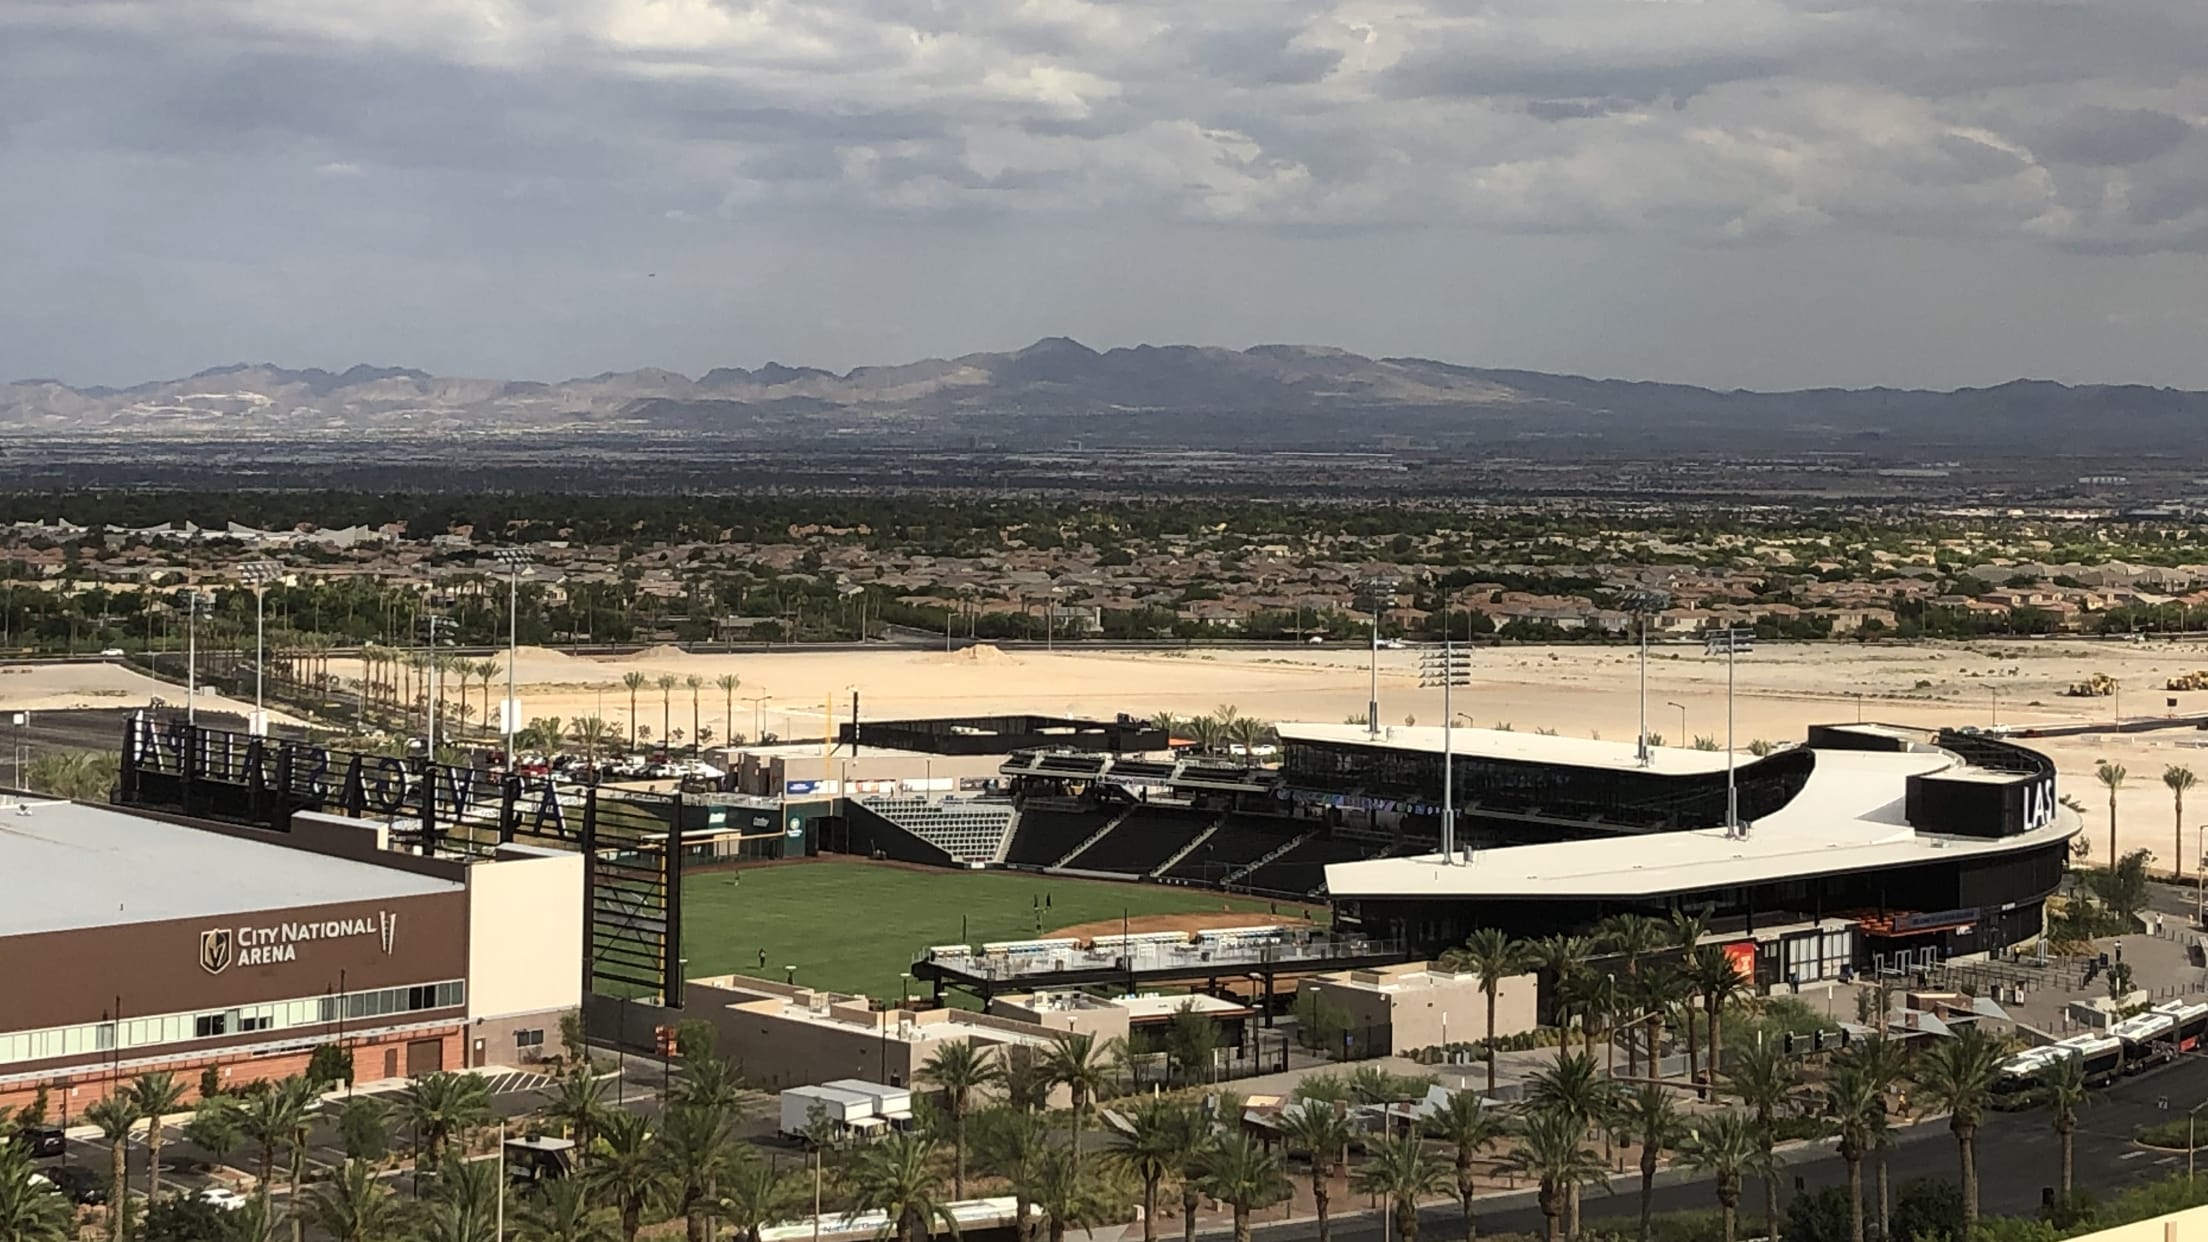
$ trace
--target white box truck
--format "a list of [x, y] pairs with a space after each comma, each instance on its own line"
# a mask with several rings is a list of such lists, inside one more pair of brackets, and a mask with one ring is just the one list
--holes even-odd
[[[875, 1101], [869, 1096], [825, 1086], [802, 1086], [785, 1089], [781, 1095], [779, 1131], [785, 1137], [802, 1141], [840, 1136], [853, 1129], [855, 1124], [875, 1115]], [[825, 1128], [825, 1133], [815, 1133], [816, 1122]]]
[[909, 1088], [894, 1086], [854, 1079], [839, 1079], [823, 1084], [828, 1088], [865, 1096], [873, 1102], [874, 1114], [893, 1129], [906, 1130], [912, 1126], [912, 1095]]

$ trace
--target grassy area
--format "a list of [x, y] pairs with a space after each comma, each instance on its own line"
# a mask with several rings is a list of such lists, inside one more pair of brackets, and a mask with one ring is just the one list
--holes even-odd
[[[690, 978], [722, 973], [760, 974], [758, 953], [767, 951], [767, 977], [781, 978], [784, 966], [796, 966], [798, 983], [891, 998], [900, 996], [901, 976], [919, 949], [962, 941], [974, 944], [1035, 936], [1039, 899], [1051, 902], [1039, 915], [1044, 931], [1130, 915], [1269, 909], [1269, 902], [1195, 889], [1050, 877], [1003, 871], [921, 871], [848, 860], [823, 860], [809, 863], [693, 875], [684, 884], [683, 950]], [[1283, 905], [1285, 915], [1303, 908]]]

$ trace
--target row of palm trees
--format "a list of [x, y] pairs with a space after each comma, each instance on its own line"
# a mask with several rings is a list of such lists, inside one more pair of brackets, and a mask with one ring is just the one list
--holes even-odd
[[1170, 739], [1187, 739], [1200, 754], [1240, 753], [1248, 757], [1278, 740], [1272, 723], [1244, 715], [1234, 705], [1220, 705], [1207, 715], [1183, 717], [1170, 712], [1161, 712], [1150, 718], [1152, 727], [1165, 732]]
[[[2171, 860], [2174, 879], [2183, 879], [2185, 851], [2183, 806], [2185, 797], [2198, 783], [2197, 775], [2187, 766], [2173, 764], [2165, 767], [2160, 779], [2173, 796], [2174, 822], [2173, 849]], [[2125, 765], [2103, 760], [2096, 765], [2095, 777], [2107, 792], [2109, 819], [2109, 859], [2112, 866], [2120, 856], [2117, 849], [2118, 795], [2130, 776]]]
[[[689, 689], [693, 720], [688, 735], [703, 746], [711, 731], [701, 724], [701, 692], [708, 682], [696, 673], [679, 678], [667, 673], [650, 679], [642, 671], [632, 670], [622, 676], [622, 684], [629, 694], [629, 743], [633, 747], [639, 743], [640, 737], [650, 737], [650, 730], [639, 725], [637, 695], [649, 685], [660, 689], [662, 696], [662, 723], [659, 736], [670, 741], [683, 735], [672, 727], [673, 691], [679, 687]], [[735, 737], [734, 695], [742, 680], [736, 674], [721, 674], [709, 683], [724, 692], [723, 736]]]

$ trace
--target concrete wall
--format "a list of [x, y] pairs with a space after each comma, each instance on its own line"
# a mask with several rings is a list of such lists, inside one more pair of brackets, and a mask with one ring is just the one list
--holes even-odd
[[[1477, 975], [1440, 972], [1427, 963], [1408, 963], [1397, 966], [1314, 977], [1303, 982], [1302, 989], [1315, 992], [1326, 1002], [1344, 1011], [1356, 1028], [1389, 1027], [1392, 1053], [1473, 1041], [1486, 1037], [1486, 997]], [[1537, 1025], [1537, 977], [1525, 974], [1502, 979], [1497, 987], [1495, 1035], [1506, 1036], [1533, 1030]]]
[[2208, 1207], [2196, 1207], [2177, 1212], [2080, 1236], [2074, 1242], [2208, 1242]]
[[1131, 1028], [1130, 1015], [1125, 1009], [1102, 1003], [1062, 1007], [1041, 1002], [1034, 996], [1023, 995], [994, 998], [988, 1010], [991, 1015], [1038, 1026], [1048, 1030], [1093, 1036], [1100, 1043], [1113, 1039], [1127, 1039]]
[[[584, 856], [571, 851], [514, 845], [501, 847], [495, 859], [468, 868], [468, 1008], [471, 1024], [494, 1019], [560, 1013], [579, 1007], [582, 997]], [[515, 1056], [509, 1036], [504, 1048], [485, 1043], [492, 1064], [513, 1064]]]

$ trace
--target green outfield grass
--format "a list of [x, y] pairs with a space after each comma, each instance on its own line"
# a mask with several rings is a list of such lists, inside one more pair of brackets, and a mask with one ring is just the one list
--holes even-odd
[[[766, 978], [782, 979], [784, 966], [795, 966], [797, 983], [890, 998], [900, 996], [901, 975], [921, 948], [962, 941], [973, 944], [1034, 937], [1038, 921], [1034, 903], [1047, 896], [1051, 907], [1040, 914], [1044, 931], [1128, 915], [1270, 909], [1267, 900], [1231, 897], [1207, 890], [1051, 877], [1007, 871], [924, 871], [842, 859], [691, 875], [683, 886], [683, 950], [690, 978], [731, 972], [760, 975], [758, 951], [767, 950]], [[1324, 906], [1281, 903], [1280, 913], [1324, 918]]]

